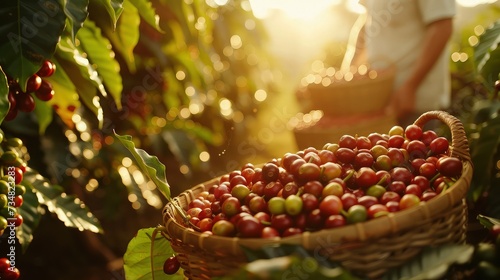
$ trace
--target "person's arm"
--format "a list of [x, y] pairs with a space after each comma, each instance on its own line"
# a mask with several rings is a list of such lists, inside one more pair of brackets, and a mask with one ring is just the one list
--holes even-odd
[[341, 67], [342, 70], [348, 70], [351, 65], [359, 65], [367, 62], [366, 57], [366, 53], [364, 39], [364, 23], [365, 25], [367, 14], [362, 14], [358, 16], [358, 17], [351, 30], [350, 35], [348, 39], [348, 43], [347, 47]]
[[397, 116], [402, 116], [414, 111], [416, 102], [416, 91], [434, 65], [445, 48], [451, 36], [453, 28], [453, 23], [451, 18], [447, 18], [430, 23], [426, 31], [418, 59], [409, 77], [395, 93], [393, 103]]

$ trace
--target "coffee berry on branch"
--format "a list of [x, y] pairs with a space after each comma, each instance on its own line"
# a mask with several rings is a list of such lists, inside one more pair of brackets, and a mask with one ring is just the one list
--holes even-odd
[[27, 82], [26, 89], [23, 91], [18, 83], [15, 79], [8, 77], [8, 85], [9, 87], [8, 98], [10, 105], [9, 110], [5, 118], [6, 122], [15, 119], [19, 111], [26, 112], [32, 112], [35, 108], [35, 101], [34, 97], [42, 101], [48, 101], [52, 99], [54, 95], [54, 91], [50, 82], [43, 78], [49, 77], [53, 75], [56, 69], [55, 64], [48, 60], [46, 60], [38, 71], [29, 78]]
[[22, 182], [29, 158], [25, 148], [21, 139], [13, 137], [11, 138], [6, 138], [1, 130], [0, 133], [0, 234], [8, 237], [3, 239], [9, 249], [6, 256], [0, 256], [0, 279], [7, 279], [14, 280], [19, 278], [20, 272], [15, 263], [16, 253], [17, 233], [16, 229], [22, 225], [24, 221], [19, 209], [23, 204], [23, 196], [26, 192], [26, 188]]

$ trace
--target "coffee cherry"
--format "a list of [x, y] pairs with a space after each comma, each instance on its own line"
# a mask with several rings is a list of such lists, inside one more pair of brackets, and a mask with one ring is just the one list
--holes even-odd
[[229, 237], [234, 235], [236, 231], [234, 224], [226, 220], [220, 220], [216, 222], [215, 222], [212, 227], [212, 231], [214, 235], [221, 236], [225, 236]]
[[413, 124], [407, 126], [404, 133], [405, 137], [410, 140], [420, 140], [420, 139], [422, 136], [423, 131], [421, 130], [423, 129], [418, 126]]
[[262, 168], [262, 172], [263, 180], [268, 183], [271, 182], [275, 181], [278, 179], [279, 175], [279, 169], [277, 165], [273, 163], [266, 163]]
[[15, 280], [19, 279], [20, 275], [20, 272], [18, 268], [17, 267], [13, 267], [9, 269], [8, 269], [1, 274], [2, 275], [1, 279], [10, 280]]
[[11, 265], [9, 260], [7, 259], [9, 258], [3, 257], [5, 258], [0, 258], [0, 272], [2, 272], [8, 269]]
[[11, 106], [9, 109], [9, 110], [7, 114], [4, 119], [6, 121], [10, 121], [16, 118], [16, 117], [18, 113], [18, 112], [17, 108]]
[[54, 91], [50, 82], [43, 80], [42, 81], [40, 87], [35, 92], [35, 96], [40, 100], [44, 101], [48, 101], [52, 99], [54, 95]]
[[56, 66], [51, 61], [47, 60], [45, 61], [44, 61], [41, 67], [36, 74], [41, 77], [47, 77], [51, 76], [55, 72]]
[[176, 274], [180, 267], [180, 263], [175, 255], [171, 257], [169, 257], [165, 262], [163, 268], [164, 273], [170, 275]]
[[436, 165], [437, 170], [438, 169], [439, 173], [443, 175], [448, 177], [453, 178], [459, 177], [462, 171], [462, 161], [459, 159], [455, 157], [441, 157], [438, 161]]
[[427, 201], [437, 196], [447, 188], [453, 187], [456, 178], [461, 175], [462, 165], [461, 160], [448, 155], [449, 141], [432, 131], [424, 131], [416, 125], [410, 125], [404, 131], [402, 127], [395, 127], [387, 134], [371, 134], [370, 137], [343, 135], [339, 143], [329, 143], [318, 149], [311, 147], [295, 153], [287, 153], [281, 158], [275, 158], [269, 161], [261, 168], [248, 164], [221, 177], [218, 184], [201, 193], [189, 203], [187, 212], [191, 222], [198, 229], [213, 235], [246, 238], [268, 238], [285, 237], [309, 231], [313, 231], [361, 222], [416, 206], [422, 201]]
[[17, 213], [14, 216], [15, 219], [14, 224], [15, 222], [15, 227], [19, 227], [23, 223], [24, 219], [21, 214]]
[[20, 92], [16, 97], [16, 106], [20, 111], [27, 112], [31, 112], [34, 110], [35, 106], [35, 102], [32, 96], [28, 93], [26, 93]]
[[28, 79], [26, 89], [26, 93], [29, 93], [34, 92], [39, 89], [42, 83], [42, 80], [37, 74], [33, 75]]

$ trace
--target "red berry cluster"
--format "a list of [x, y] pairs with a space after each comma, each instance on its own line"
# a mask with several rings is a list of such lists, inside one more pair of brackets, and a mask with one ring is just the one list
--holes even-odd
[[6, 258], [0, 258], [0, 279], [4, 280], [17, 280], [20, 276], [20, 272], [17, 267], [12, 267], [9, 260]]
[[26, 91], [22, 91], [20, 86], [16, 80], [9, 78], [9, 90], [8, 97], [10, 104], [9, 110], [5, 120], [8, 121], [15, 119], [19, 111], [26, 112], [32, 112], [35, 108], [35, 101], [32, 95], [32, 92], [40, 101], [48, 101], [52, 99], [54, 95], [54, 92], [51, 83], [41, 78], [52, 76], [55, 71], [56, 67], [50, 60], [45, 60], [38, 72], [30, 77], [27, 82]]
[[444, 137], [440, 137], [432, 130], [423, 131], [418, 125], [410, 125], [405, 129], [396, 125], [386, 134], [373, 133], [366, 137], [346, 135], [342, 136], [337, 143], [328, 143], [322, 149], [308, 148], [295, 153], [287, 153], [266, 163], [261, 167], [256, 167], [250, 163], [221, 177], [218, 183], [212, 186], [190, 202], [186, 210], [191, 226], [203, 232], [220, 236], [236, 236], [244, 238], [259, 238], [284, 237], [304, 232], [336, 227], [361, 222], [415, 206], [436, 196], [453, 184], [462, 172], [462, 160], [449, 156], [449, 141]]

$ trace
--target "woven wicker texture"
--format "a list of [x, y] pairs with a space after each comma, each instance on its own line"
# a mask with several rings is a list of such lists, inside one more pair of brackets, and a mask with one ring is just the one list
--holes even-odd
[[320, 84], [309, 84], [305, 90], [308, 98], [311, 102], [311, 109], [318, 109], [323, 111], [325, 115], [336, 116], [346, 116], [354, 114], [367, 114], [379, 112], [388, 104], [391, 95], [393, 91], [393, 85], [395, 74], [395, 68], [391, 67], [379, 72], [377, 77], [373, 78], [354, 79], [348, 82], [335, 82], [327, 86]]
[[[447, 113], [439, 111], [432, 111], [424, 114], [415, 121], [416, 125], [423, 126], [430, 120], [439, 119], [449, 127], [452, 135], [451, 154], [463, 160], [463, 175], [445, 192], [427, 202], [422, 202], [417, 206], [364, 222], [333, 229], [328, 229], [277, 239], [257, 239], [231, 238], [205, 235], [183, 226], [182, 219], [171, 204], [167, 204], [164, 209], [164, 221], [167, 232], [166, 236], [171, 242], [173, 248], [176, 252], [187, 277], [191, 279], [209, 279], [213, 276], [225, 274], [243, 265], [247, 262], [241, 248], [243, 246], [256, 249], [269, 244], [299, 244], [317, 256], [331, 259], [353, 272], [372, 279], [378, 278], [390, 269], [404, 263], [417, 254], [426, 246], [448, 243], [461, 243], [465, 241], [467, 218], [467, 207], [464, 199], [469, 187], [473, 172], [466, 134], [460, 121]], [[185, 208], [201, 192], [218, 183], [218, 179], [214, 179], [184, 192], [174, 199], [177, 204]]]

